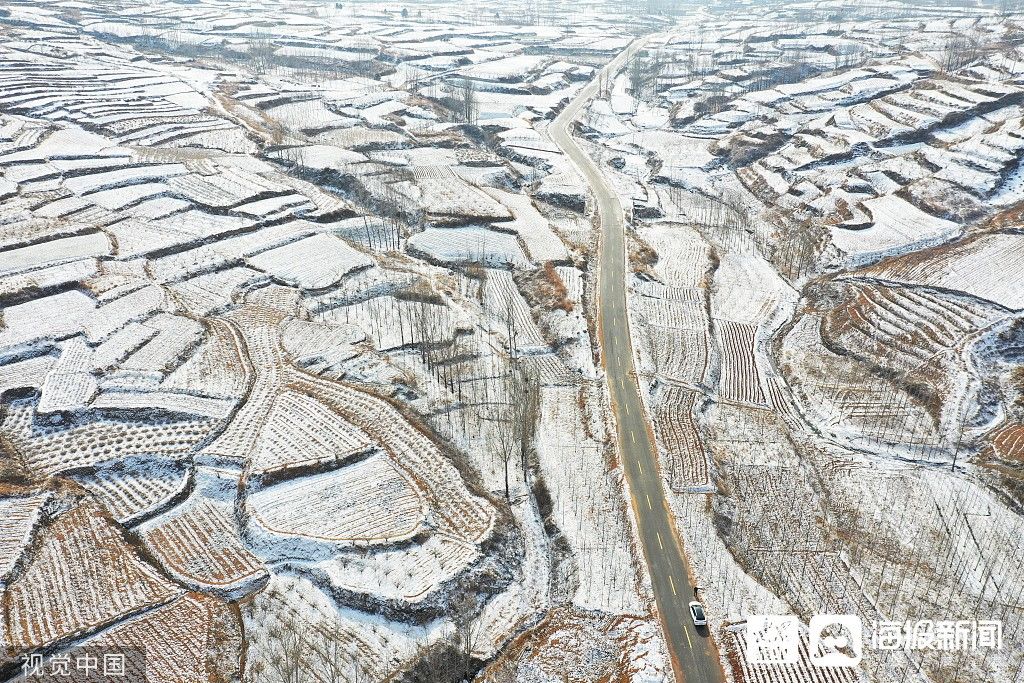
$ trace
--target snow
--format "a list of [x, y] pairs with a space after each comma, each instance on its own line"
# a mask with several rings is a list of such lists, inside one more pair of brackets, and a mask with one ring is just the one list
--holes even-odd
[[513, 215], [513, 220], [492, 224], [492, 229], [513, 232], [523, 241], [529, 260], [539, 263], [547, 261], [565, 261], [568, 257], [568, 252], [559, 237], [554, 233], [548, 220], [538, 211], [529, 197], [522, 194], [516, 194], [486, 187], [485, 192], [509, 208]]
[[491, 229], [475, 227], [463, 228], [430, 228], [411, 237], [408, 242], [410, 249], [424, 254], [427, 259], [446, 264], [477, 263], [495, 267], [505, 267], [509, 266], [524, 267], [529, 265], [528, 259], [514, 236]]
[[958, 235], [961, 229], [956, 223], [930, 215], [895, 195], [887, 195], [863, 202], [864, 208], [872, 215], [872, 226], [862, 230], [852, 230], [840, 228], [831, 228], [832, 239], [836, 246], [848, 255], [853, 263], [866, 263], [883, 257], [920, 249], [942, 243]]
[[31, 541], [34, 531], [42, 516], [42, 508], [51, 494], [43, 493], [27, 496], [8, 497], [0, 501], [0, 527], [4, 531], [0, 536], [0, 585], [6, 585], [12, 572]]
[[4, 251], [0, 251], [0, 275], [6, 275], [35, 269], [50, 265], [56, 265], [89, 257], [109, 255], [111, 247], [105, 235], [101, 232], [93, 232], [82, 235], [53, 240], [34, 245]]
[[[251, 635], [246, 653], [247, 669], [258, 683], [274, 683], [281, 679], [281, 672], [275, 668], [275, 662], [282, 662], [284, 643], [274, 635], [281, 628], [293, 629], [308, 634], [313, 642], [300, 665], [307, 671], [323, 671], [326, 667], [339, 664], [339, 680], [345, 683], [358, 683], [360, 678], [383, 679], [392, 667], [413, 661], [419, 649], [448, 635], [452, 629], [450, 623], [436, 622], [421, 626], [392, 620], [360, 610], [340, 606], [327, 594], [307, 579], [284, 573], [275, 573], [266, 589], [258, 594], [244, 609], [246, 632]], [[328, 656], [333, 647], [338, 653], [337, 657]]]
[[43, 414], [64, 411], [74, 411], [83, 409], [95, 395], [97, 390], [96, 380], [91, 374], [91, 352], [83, 338], [77, 336], [63, 343], [60, 355], [48, 373], [43, 383], [38, 410]]
[[458, 74], [473, 79], [492, 80], [496, 81], [513, 80], [524, 77], [528, 77], [530, 73], [540, 68], [548, 58], [538, 55], [517, 55], [479, 63], [459, 70]]
[[[634, 566], [620, 470], [608, 471], [604, 462], [603, 423], [587, 424], [589, 417], [580, 413], [578, 393], [587, 389], [572, 387], [553, 387], [541, 389], [541, 419], [538, 436], [538, 455], [545, 482], [553, 498], [554, 520], [574, 550], [587, 559], [578, 566], [579, 578], [572, 602], [583, 608], [618, 613], [641, 613], [643, 609], [637, 586], [638, 578]], [[593, 401], [598, 397], [584, 393], [583, 401]], [[591, 415], [590, 419], [597, 421], [599, 417]]]
[[[410, 539], [425, 529], [425, 505], [413, 485], [379, 453], [353, 464], [331, 471], [277, 484], [249, 496], [252, 524], [267, 534], [298, 537], [340, 546], [351, 544], [366, 545], [390, 545]], [[297, 510], [294, 500], [303, 500], [304, 504]]]
[[488, 269], [485, 276], [486, 280], [481, 295], [481, 303], [493, 326], [508, 336], [511, 327], [513, 346], [522, 351], [529, 351], [547, 347], [544, 338], [534, 320], [528, 304], [516, 286], [511, 271], [496, 269]]
[[356, 325], [330, 325], [310, 322], [292, 318], [282, 322], [282, 346], [296, 364], [305, 365], [316, 362], [337, 362], [356, 355], [354, 346], [365, 339], [366, 335]]
[[295, 160], [304, 167], [314, 169], [346, 170], [350, 165], [362, 163], [368, 160], [365, 155], [340, 148], [335, 146], [323, 145], [306, 145], [295, 148], [286, 148], [272, 153], [272, 156], [285, 160]]
[[511, 214], [507, 208], [490, 197], [480, 189], [466, 182], [450, 168], [440, 167], [425, 167], [416, 169], [414, 182], [398, 182], [391, 186], [405, 195], [416, 205], [438, 220], [481, 219], [502, 220], [511, 218]]
[[200, 323], [188, 317], [159, 313], [144, 321], [143, 325], [156, 330], [157, 334], [128, 356], [121, 364], [123, 368], [142, 372], [147, 371], [168, 372], [176, 366], [180, 358], [186, 356], [188, 351], [202, 341], [204, 334], [204, 328]]
[[[231, 7], [205, 2], [122, 12], [75, 1], [59, 7], [12, 6], [0, 93], [0, 296], [0, 435], [28, 489], [7, 496], [0, 568], [23, 645], [55, 652], [84, 637], [96, 642], [158, 642], [159, 675], [184, 681], [236, 676], [240, 651], [255, 682], [278, 682], [288, 633], [307, 637], [305, 672], [342, 661], [346, 683], [401, 677], [430, 644], [453, 635], [457, 602], [479, 598], [469, 628], [487, 680], [672, 680], [607, 423], [609, 407], [590, 332], [599, 257], [587, 186], [544, 132], [554, 114], [615, 54], [642, 31], [666, 68], [642, 97], [631, 94], [626, 72], [584, 111], [582, 141], [629, 208], [630, 232], [658, 252], [658, 261], [625, 281], [639, 379], [653, 424], [668, 500], [709, 614], [727, 680], [758, 680], [732, 642], [750, 613], [836, 611], [902, 619], [943, 600], [966, 615], [1007, 602], [1002, 586], [1021, 583], [1011, 550], [1021, 529], [992, 470], [991, 433], [1021, 423], [1009, 336], [1022, 310], [1018, 216], [1009, 209], [1021, 193], [1019, 77], [1012, 55], [989, 55], [951, 75], [935, 71], [942, 41], [955, 30], [1000, 45], [1010, 36], [1005, 19], [975, 8], [910, 8], [889, 22], [846, 7], [840, 21], [808, 20], [807, 8], [763, 7], [755, 18], [694, 11], [674, 18], [622, 17], [591, 6], [541, 8], [542, 28], [514, 7], [432, 5], [425, 17], [376, 5]], [[528, 475], [515, 472], [506, 509], [496, 426], [515, 399], [503, 384], [513, 356], [539, 378], [543, 408]], [[532, 310], [515, 282], [553, 261], [573, 311]], [[871, 672], [882, 683], [898, 681], [912, 665], [936, 681], [953, 676], [948, 660], [895, 654]], [[470, 77], [478, 86], [477, 130], [443, 111], [450, 86]], [[1001, 653], [966, 659], [960, 677], [1002, 681], [1013, 662]], [[137, 581], [109, 582], [141, 565], [170, 587], [155, 598]], [[529, 485], [542, 479], [551, 495], [550, 519], [542, 519]], [[127, 531], [147, 546], [145, 559], [118, 541]], [[357, 62], [363, 77], [338, 77], [336, 62]], [[54, 489], [57, 474], [81, 484], [84, 491]], [[258, 64], [262, 38], [278, 59]], [[131, 610], [111, 609], [120, 593], [131, 597]], [[82, 586], [74, 601], [54, 585]], [[45, 611], [20, 598], [46, 596]], [[782, 676], [817, 681], [803, 668]]]
[[79, 195], [141, 183], [149, 180], [160, 179], [183, 175], [189, 170], [181, 164], [163, 164], [157, 165], [128, 168], [71, 177], [64, 180], [63, 185]]
[[267, 273], [276, 280], [304, 289], [317, 290], [326, 288], [336, 284], [350, 273], [373, 265], [372, 259], [348, 245], [344, 240], [330, 235], [318, 234], [261, 253], [246, 259], [250, 265]]
[[152, 409], [181, 414], [216, 419], [226, 419], [235, 407], [235, 402], [228, 399], [199, 396], [183, 393], [141, 390], [122, 390], [102, 391], [91, 403], [91, 407], [97, 409], [120, 410], [127, 411]]
[[[93, 299], [81, 291], [76, 290], [39, 298], [25, 303], [6, 307], [3, 311], [3, 328], [0, 332], [0, 349], [4, 349], [8, 353], [20, 345], [31, 342], [66, 337], [78, 331], [80, 323], [94, 310], [96, 305]], [[53, 311], [62, 311], [60, 316], [53, 315]]]
[[875, 272], [884, 277], [899, 281], [962, 291], [982, 299], [988, 300], [1013, 310], [1024, 310], [1024, 290], [1021, 286], [1016, 270], [1021, 261], [1024, 238], [1019, 234], [997, 233], [980, 236], [968, 242], [958, 245], [934, 258], [923, 260], [906, 268], [901, 267], [896, 263], [878, 268]]
[[154, 285], [146, 285], [122, 296], [102, 304], [83, 320], [83, 329], [88, 340], [94, 343], [103, 341], [131, 322], [142, 320], [166, 308], [168, 304], [166, 292], [161, 287]]

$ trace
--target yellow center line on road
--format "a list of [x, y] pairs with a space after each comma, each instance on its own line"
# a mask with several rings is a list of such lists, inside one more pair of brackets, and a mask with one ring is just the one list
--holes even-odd
[[669, 575], [670, 584], [672, 589], [673, 595], [677, 595], [676, 589], [673, 576]]
[[637, 460], [637, 466], [639, 470], [640, 474], [644, 474], [643, 473], [642, 465], [639, 460]]
[[630, 432], [632, 442], [635, 446], [636, 442], [635, 434], [634, 432]]
[[653, 511], [653, 507], [649, 495], [644, 494], [647, 500], [649, 509]]
[[662, 542], [662, 538], [660, 534], [660, 532], [656, 532], [657, 537], [659, 544], [659, 548], [664, 551], [664, 547]]

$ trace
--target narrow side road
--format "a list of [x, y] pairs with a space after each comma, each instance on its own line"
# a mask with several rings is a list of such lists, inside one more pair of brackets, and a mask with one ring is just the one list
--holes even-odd
[[[624, 216], [619, 200], [597, 166], [574, 141], [570, 131], [575, 117], [598, 90], [598, 78], [589, 83], [554, 121], [547, 132], [551, 138], [573, 162], [586, 179], [596, 199], [601, 224], [598, 307], [598, 330], [616, 423], [619, 454], [629, 486], [644, 556], [652, 579], [655, 597], [676, 678], [681, 683], [720, 683], [725, 679], [706, 628], [695, 629], [689, 615], [688, 604], [693, 598], [693, 583], [670, 517], [649, 428], [634, 373], [633, 352], [626, 308], [627, 265]], [[615, 75], [644, 42], [638, 39], [608, 64], [602, 73]]]

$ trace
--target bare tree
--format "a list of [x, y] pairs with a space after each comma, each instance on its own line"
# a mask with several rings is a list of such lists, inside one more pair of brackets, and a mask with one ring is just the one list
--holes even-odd
[[514, 293], [510, 292], [505, 298], [504, 304], [499, 312], [502, 322], [504, 323], [508, 347], [509, 358], [514, 360], [516, 356], [517, 322], [515, 315], [515, 304]]
[[453, 638], [453, 644], [458, 656], [456, 662], [457, 674], [467, 678], [471, 673], [472, 667], [472, 657], [480, 636], [481, 629], [476, 617], [479, 611], [476, 595], [468, 591], [462, 591], [451, 603], [451, 618], [455, 627]]
[[481, 636], [481, 629], [478, 620], [479, 606], [475, 594], [470, 591], [460, 591], [450, 604], [449, 616], [454, 628], [451, 634], [443, 640], [419, 648], [412, 668], [404, 672], [397, 680], [401, 683], [459, 683], [472, 679], [474, 672], [473, 653]]
[[304, 677], [304, 672], [307, 667], [307, 643], [305, 631], [300, 628], [296, 620], [288, 619], [285, 623], [278, 625], [269, 632], [269, 645], [271, 649], [267, 659], [268, 674], [272, 674], [269, 679], [285, 683], [300, 683]]
[[505, 491], [506, 500], [510, 502], [510, 475], [509, 471], [511, 460], [517, 450], [517, 442], [516, 435], [511, 414], [509, 398], [506, 394], [506, 403], [496, 405], [492, 411], [491, 420], [495, 433], [498, 449], [498, 454], [503, 464]]
[[[297, 174], [305, 164], [305, 149], [301, 146], [288, 146], [280, 149], [277, 155], [280, 160], [287, 165], [287, 172], [290, 174]], [[280, 139], [284, 138], [284, 131], [280, 128], [281, 132]]]
[[529, 454], [535, 438], [540, 412], [540, 388], [538, 378], [535, 373], [526, 365], [519, 363], [514, 374], [513, 400], [514, 404], [514, 420], [518, 433], [518, 438], [520, 465], [524, 483], [528, 483]]
[[642, 59], [637, 55], [630, 62], [629, 67], [627, 72], [630, 85], [630, 90], [634, 97], [639, 98], [641, 95], [645, 80], [644, 67]]
[[539, 412], [539, 385], [535, 376], [527, 367], [523, 361], [512, 361], [508, 374], [504, 377], [504, 401], [497, 415], [492, 418], [497, 431], [496, 436], [504, 469], [505, 491], [506, 499], [510, 501], [510, 468], [513, 458], [518, 457], [524, 483], [528, 477], [528, 455], [534, 439]]
[[259, 31], [250, 35], [249, 42], [249, 51], [250, 61], [254, 71], [258, 74], [266, 74], [273, 62], [273, 46], [269, 38], [264, 34]]
[[431, 354], [431, 348], [438, 336], [439, 315], [436, 306], [429, 302], [421, 300], [414, 300], [411, 309], [412, 314], [413, 342], [418, 345], [421, 359], [426, 365], [428, 370], [432, 370], [433, 358]]
[[944, 73], [953, 73], [973, 62], [981, 56], [981, 51], [979, 43], [975, 38], [961, 33], [950, 35], [943, 49], [941, 67]]
[[665, 61], [659, 51], [647, 56], [638, 55], [632, 58], [627, 73], [631, 93], [635, 99], [641, 99], [650, 91], [656, 94], [658, 85], [658, 81], [665, 67]]
[[324, 683], [357, 683], [366, 680], [358, 661], [348, 653], [346, 645], [351, 643], [348, 635], [336, 621], [330, 627], [317, 630], [318, 637], [311, 649], [318, 655], [318, 662], [315, 668], [318, 675], [318, 680]]
[[471, 125], [476, 125], [478, 118], [479, 106], [476, 82], [468, 78], [463, 78], [457, 82], [448, 85], [445, 90], [454, 101], [457, 115], [462, 121]]

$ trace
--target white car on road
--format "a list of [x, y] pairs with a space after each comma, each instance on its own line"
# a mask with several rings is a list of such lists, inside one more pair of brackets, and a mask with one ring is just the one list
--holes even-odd
[[707, 622], [706, 615], [702, 604], [697, 601], [689, 602], [689, 609], [691, 617], [695, 626], [706, 626]]

